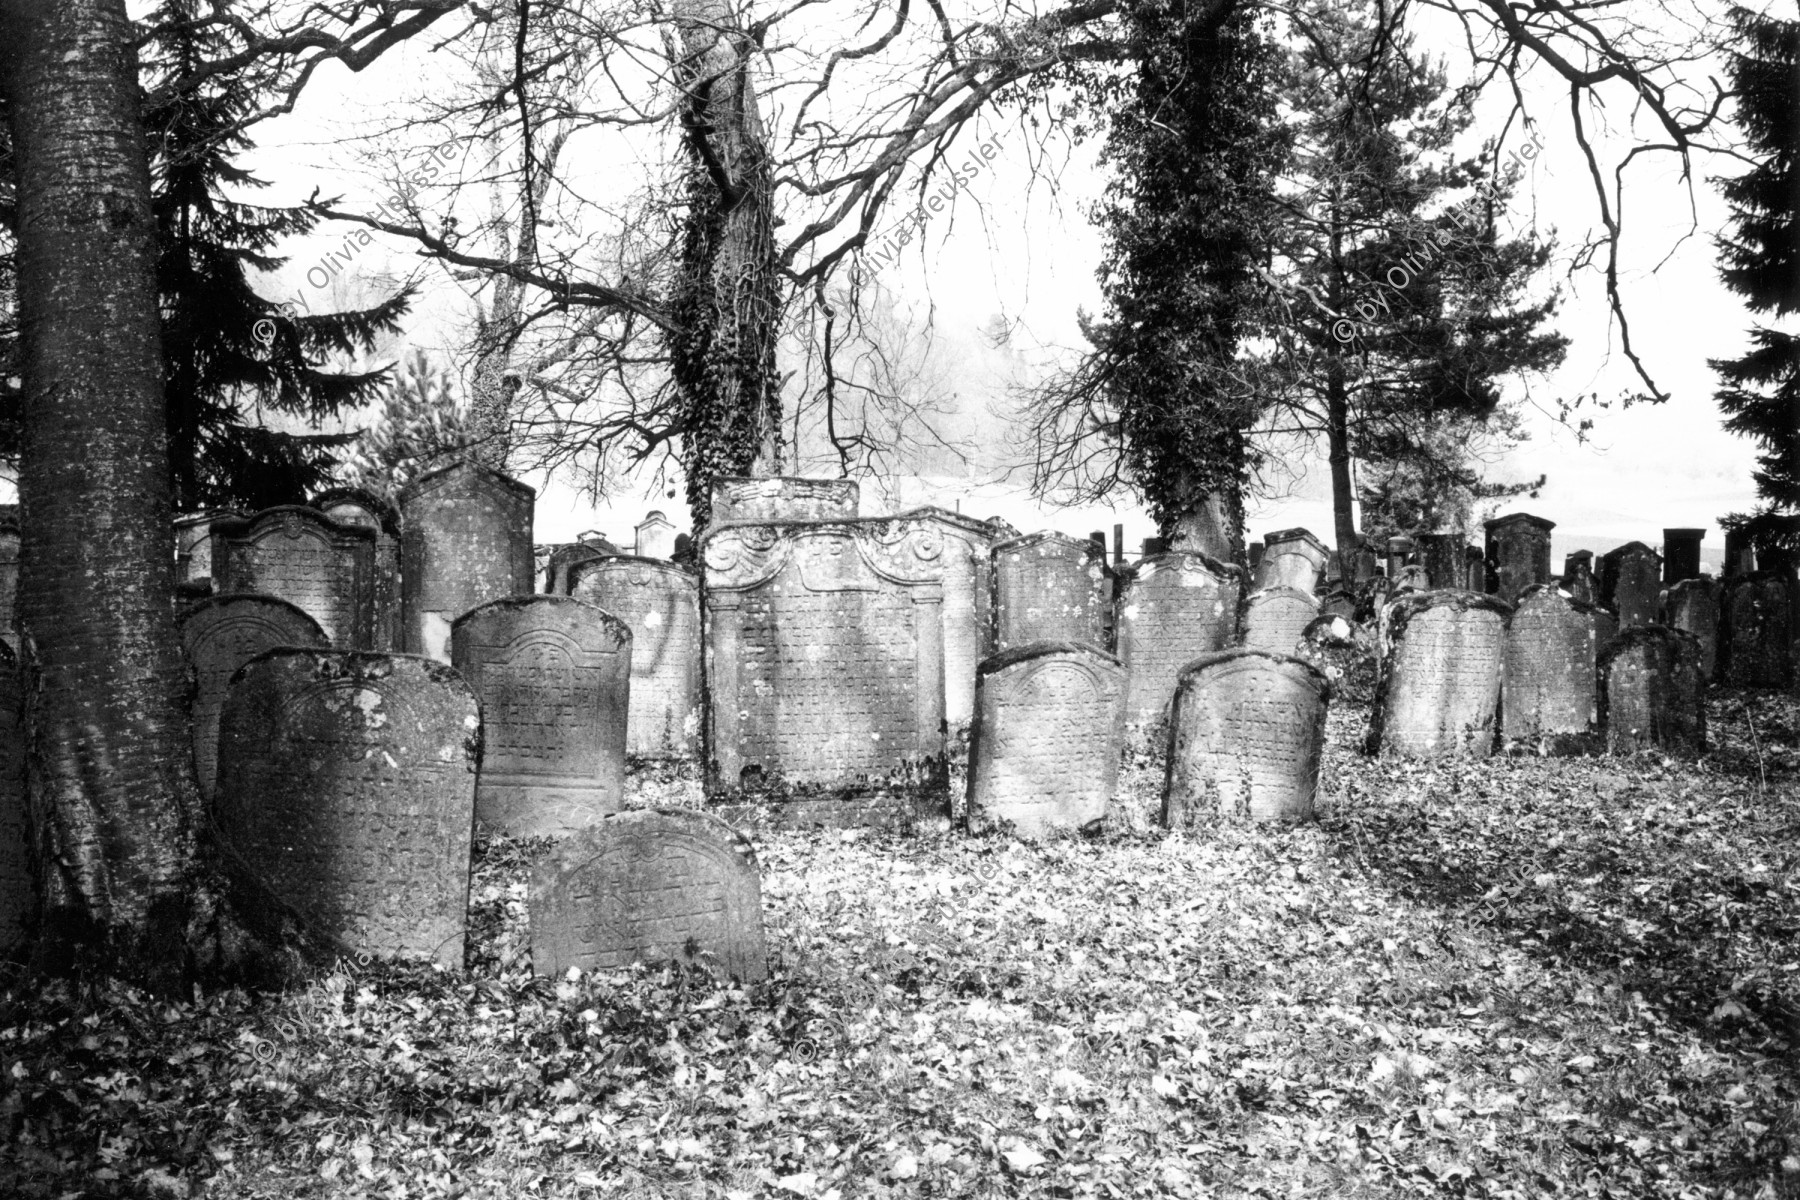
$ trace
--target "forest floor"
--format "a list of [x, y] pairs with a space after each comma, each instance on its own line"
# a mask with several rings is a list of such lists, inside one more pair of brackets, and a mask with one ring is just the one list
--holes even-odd
[[[1152, 825], [1161, 781], [1153, 763], [1128, 770], [1117, 815], [1103, 835], [1023, 845], [998, 835], [832, 833], [758, 838], [773, 977], [746, 990], [666, 967], [547, 981], [530, 976], [523, 949], [525, 844], [487, 842], [476, 867], [469, 970], [345, 966], [289, 995], [215, 994], [172, 1006], [122, 988], [12, 978], [0, 994], [0, 1197], [528, 1197], [1295, 1196], [1800, 1196], [1800, 706], [1791, 697], [1715, 692], [1709, 711], [1713, 750], [1695, 764], [1654, 757], [1425, 763], [1368, 760], [1355, 751], [1363, 713], [1334, 713], [1318, 822], [1165, 834]], [[644, 780], [640, 802], [692, 799], [692, 782]]]

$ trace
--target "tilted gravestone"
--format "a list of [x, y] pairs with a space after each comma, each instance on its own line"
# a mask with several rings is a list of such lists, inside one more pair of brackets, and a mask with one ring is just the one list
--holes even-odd
[[1166, 827], [1178, 828], [1203, 816], [1263, 820], [1303, 820], [1311, 816], [1319, 781], [1327, 706], [1328, 680], [1314, 666], [1292, 656], [1239, 648], [1204, 656], [1184, 669], [1179, 680], [1171, 726], [1162, 820]]
[[1792, 681], [1794, 669], [1791, 650], [1793, 610], [1789, 580], [1775, 572], [1760, 572], [1734, 579], [1727, 586], [1723, 608], [1722, 679], [1734, 687], [1785, 687]]
[[1701, 551], [1706, 527], [1695, 528], [1664, 528], [1663, 533], [1663, 585], [1668, 586], [1701, 576]]
[[1660, 580], [1661, 570], [1656, 552], [1641, 542], [1632, 542], [1608, 552], [1601, 559], [1599, 586], [1601, 599], [1615, 609], [1621, 630], [1653, 623], [1656, 617], [1661, 585]]
[[1318, 669], [1328, 682], [1328, 699], [1333, 703], [1365, 706], [1373, 702], [1377, 672], [1377, 663], [1373, 638], [1367, 630], [1343, 615], [1323, 613], [1307, 625], [1292, 655]]
[[26, 748], [19, 666], [11, 649], [0, 643], [0, 954], [10, 950], [28, 937], [35, 900], [32, 879], [32, 853], [27, 834]]
[[768, 975], [758, 865], [750, 842], [719, 818], [691, 810], [649, 809], [617, 813], [561, 844], [534, 865], [527, 896], [533, 971], [556, 978], [573, 968], [589, 971], [671, 961], [699, 966], [745, 982], [760, 981]]
[[1626, 754], [1649, 748], [1684, 757], [1699, 756], [1705, 749], [1704, 679], [1701, 673], [1698, 645], [1691, 635], [1661, 626], [1638, 626], [1624, 630], [1601, 654], [1601, 717], [1609, 753]]
[[976, 670], [981, 660], [991, 652], [993, 639], [992, 527], [986, 522], [936, 507], [915, 507], [897, 515], [899, 519], [927, 522], [943, 540], [944, 552], [940, 559], [944, 572], [943, 635], [946, 720], [954, 742], [962, 743], [973, 717]]
[[1485, 757], [1492, 753], [1501, 685], [1505, 623], [1512, 607], [1495, 597], [1466, 591], [1430, 591], [1403, 595], [1389, 603], [1383, 614], [1381, 663], [1369, 739], [1369, 751], [1411, 757]]
[[629, 627], [632, 635], [630, 696], [626, 740], [627, 756], [645, 759], [680, 759], [697, 757], [701, 743], [702, 643], [698, 577], [673, 563], [634, 556], [606, 556], [575, 567], [570, 594], [613, 615]]
[[1116, 620], [1118, 655], [1126, 673], [1125, 718], [1128, 729], [1148, 730], [1160, 724], [1166, 715], [1181, 668], [1200, 655], [1220, 650], [1232, 642], [1242, 589], [1243, 569], [1197, 553], [1179, 552], [1141, 560], [1121, 575]]
[[1420, 566], [1424, 569], [1427, 589], [1461, 589], [1465, 587], [1468, 575], [1467, 545], [1465, 535], [1460, 532], [1419, 533], [1415, 538]]
[[193, 758], [201, 794], [209, 802], [215, 795], [219, 718], [231, 676], [242, 666], [263, 653], [281, 646], [330, 649], [330, 643], [317, 621], [295, 605], [272, 596], [253, 594], [230, 594], [206, 598], [184, 608], [178, 617], [180, 640], [192, 681]]
[[996, 635], [993, 648], [998, 652], [1040, 641], [1074, 641], [1106, 650], [1104, 611], [1108, 601], [1108, 577], [1103, 554], [1091, 541], [1079, 541], [1054, 532], [1041, 532], [998, 543], [992, 549]]
[[1042, 642], [1000, 652], [981, 663], [977, 687], [977, 716], [972, 735], [967, 809], [972, 828], [1003, 820], [1025, 837], [1040, 837], [1055, 828], [1079, 828], [1103, 819], [1116, 789], [1123, 713], [1124, 672], [1118, 660], [1086, 643]]
[[1306, 628], [1319, 614], [1318, 602], [1310, 593], [1289, 587], [1277, 586], [1252, 592], [1244, 599], [1239, 619], [1238, 645], [1247, 649], [1260, 649], [1286, 655], [1293, 652]]
[[476, 790], [476, 817], [483, 825], [515, 837], [557, 837], [585, 827], [623, 806], [628, 694], [633, 647], [631, 631], [624, 622], [588, 603], [571, 597], [534, 595], [492, 601], [461, 615], [452, 626], [452, 661], [481, 701], [483, 749]]
[[793, 826], [908, 823], [921, 815], [940, 816], [947, 810], [942, 625], [944, 541], [928, 521], [878, 519], [777, 525], [714, 525], [702, 539], [707, 696], [706, 787], [709, 800], [729, 820]]
[[859, 486], [854, 480], [795, 477], [721, 477], [713, 481], [710, 492], [712, 523], [847, 520], [858, 518]]
[[333, 646], [344, 649], [368, 649], [375, 641], [375, 531], [360, 526], [340, 524], [314, 509], [301, 506], [284, 506], [265, 510], [247, 518], [224, 517], [214, 522], [214, 581], [216, 593], [261, 593], [289, 601], [316, 620]]
[[480, 722], [477, 700], [455, 669], [413, 656], [278, 649], [243, 666], [231, 682], [221, 716], [217, 797], [212, 810], [217, 839], [229, 862], [298, 913], [315, 932], [352, 954], [424, 960], [460, 968], [463, 958]]
[[363, 489], [341, 488], [322, 493], [312, 498], [311, 505], [339, 524], [371, 528], [376, 534], [373, 561], [373, 633], [371, 649], [387, 651], [400, 649], [400, 519], [398, 509], [391, 503]]
[[1311, 595], [1315, 590], [1329, 559], [1329, 552], [1322, 542], [1303, 527], [1270, 533], [1264, 537], [1264, 548], [1251, 584], [1252, 590], [1262, 590], [1274, 587], [1290, 587]]
[[1549, 581], [1551, 577], [1551, 531], [1556, 523], [1522, 511], [1485, 521], [1488, 575], [1486, 590], [1509, 604], [1516, 602], [1526, 589]]
[[1589, 753], [1600, 748], [1596, 688], [1597, 648], [1592, 609], [1570, 598], [1554, 584], [1540, 584], [1525, 590], [1507, 625], [1503, 664], [1502, 739], [1509, 748], [1546, 755]]
[[534, 568], [532, 531], [535, 490], [521, 482], [477, 464], [459, 461], [422, 475], [402, 489], [398, 497], [402, 516], [402, 644], [405, 651], [449, 662], [451, 622], [467, 610], [496, 599], [532, 593]]
[[1710, 681], [1714, 678], [1718, 667], [1719, 632], [1721, 619], [1718, 584], [1708, 576], [1699, 576], [1684, 579], [1671, 585], [1662, 596], [1661, 623], [1695, 636], [1700, 650], [1702, 676]]

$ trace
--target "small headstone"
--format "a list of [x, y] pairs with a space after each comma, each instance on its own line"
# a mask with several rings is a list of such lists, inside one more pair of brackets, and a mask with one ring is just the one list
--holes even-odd
[[1285, 655], [1293, 652], [1306, 628], [1318, 615], [1318, 603], [1311, 593], [1288, 587], [1277, 586], [1253, 592], [1244, 599], [1237, 642], [1242, 648], [1266, 650]]
[[1718, 664], [1719, 633], [1721, 621], [1718, 584], [1708, 576], [1701, 575], [1672, 584], [1663, 594], [1661, 623], [1695, 636], [1700, 651], [1702, 676], [1708, 680], [1714, 679]]
[[1566, 554], [1561, 583], [1562, 589], [1578, 602], [1591, 605], [1597, 602], [1598, 592], [1593, 569], [1593, 555], [1591, 551], [1582, 550]]
[[477, 784], [476, 815], [483, 825], [513, 837], [558, 837], [586, 827], [623, 806], [628, 693], [633, 649], [631, 632], [624, 622], [585, 601], [569, 597], [533, 595], [491, 601], [460, 616], [453, 624], [452, 660], [481, 702], [483, 749]]
[[1551, 576], [1551, 532], [1555, 522], [1523, 512], [1506, 515], [1486, 521], [1486, 559], [1489, 570], [1487, 591], [1512, 605], [1528, 588], [1550, 581]]
[[1423, 569], [1426, 580], [1426, 589], [1463, 589], [1468, 579], [1467, 541], [1464, 534], [1459, 531], [1422, 533], [1415, 537], [1420, 565]]
[[460, 614], [489, 601], [533, 592], [534, 561], [532, 533], [535, 490], [521, 482], [472, 462], [459, 461], [420, 476], [400, 491], [399, 504], [402, 514], [402, 641], [406, 651], [449, 662], [451, 624]]
[[618, 547], [602, 537], [594, 536], [576, 542], [554, 545], [543, 567], [543, 592], [550, 595], [565, 596], [572, 594], [572, 583], [577, 570], [584, 565], [605, 557], [620, 554]]
[[373, 602], [374, 607], [372, 649], [383, 651], [398, 650], [400, 646], [400, 572], [399, 511], [392, 504], [363, 489], [335, 489], [312, 497], [311, 505], [339, 524], [364, 527], [375, 531]]
[[572, 595], [613, 615], [630, 627], [632, 637], [630, 694], [625, 753], [639, 759], [678, 759], [698, 756], [701, 739], [702, 644], [698, 577], [673, 563], [639, 557], [609, 556], [580, 565], [573, 576]]
[[1701, 548], [1706, 529], [1702, 528], [1664, 528], [1663, 533], [1663, 583], [1666, 587], [1701, 575]]
[[1190, 551], [1143, 559], [1122, 574], [1116, 623], [1118, 656], [1126, 671], [1125, 718], [1128, 728], [1147, 729], [1165, 717], [1181, 667], [1201, 655], [1219, 650], [1232, 642], [1242, 590], [1243, 569]]
[[1415, 543], [1410, 537], [1394, 536], [1386, 540], [1386, 575], [1391, 580], [1398, 577], [1403, 567], [1415, 561]]
[[1403, 595], [1390, 602], [1383, 613], [1381, 666], [1369, 740], [1370, 752], [1393, 753], [1407, 757], [1487, 757], [1493, 750], [1501, 686], [1505, 624], [1512, 607], [1496, 597], [1465, 591], [1429, 591]]
[[1270, 533], [1265, 536], [1263, 553], [1251, 586], [1256, 591], [1279, 586], [1292, 588], [1311, 594], [1315, 591], [1329, 557], [1329, 552], [1321, 541], [1303, 527]]
[[1103, 819], [1116, 788], [1123, 712], [1123, 670], [1118, 660], [1086, 643], [1044, 642], [1000, 652], [982, 663], [978, 674], [976, 723], [972, 732], [968, 803], [971, 824], [1005, 820], [1022, 836], [1038, 837], [1057, 827], [1077, 829]]
[[1105, 619], [1109, 582], [1103, 557], [1089, 541], [1079, 541], [1054, 532], [1042, 532], [999, 543], [992, 548], [995, 594], [996, 652], [1041, 641], [1078, 641], [1105, 650]]
[[1601, 715], [1609, 753], [1626, 754], [1649, 748], [1684, 757], [1699, 756], [1705, 749], [1704, 679], [1700, 670], [1699, 647], [1691, 635], [1667, 627], [1643, 625], [1625, 629], [1602, 653], [1600, 662], [1601, 684]]
[[698, 564], [697, 554], [692, 536], [686, 533], [676, 534], [674, 541], [674, 548], [671, 554], [671, 561], [690, 568], [697, 568]]
[[1723, 613], [1722, 680], [1733, 687], [1786, 687], [1792, 680], [1792, 599], [1788, 580], [1777, 572], [1759, 572], [1733, 580], [1726, 588]]
[[1373, 639], [1368, 631], [1345, 616], [1322, 614], [1307, 626], [1294, 652], [1293, 656], [1315, 667], [1326, 677], [1329, 687], [1328, 698], [1335, 703], [1365, 706], [1373, 702], [1377, 673], [1377, 660]]
[[719, 818], [691, 810], [644, 809], [614, 814], [561, 844], [534, 865], [527, 896], [533, 969], [540, 976], [560, 977], [573, 967], [584, 971], [618, 969], [638, 962], [695, 964], [747, 983], [767, 978], [767, 955], [762, 918], [759, 870], [750, 842]]
[[1570, 598], [1552, 583], [1527, 588], [1507, 625], [1503, 664], [1502, 739], [1509, 748], [1546, 755], [1589, 753], [1597, 749], [1598, 719], [1596, 688], [1597, 645], [1591, 608]]
[[634, 529], [634, 553], [638, 557], [666, 560], [673, 554], [677, 529], [661, 511], [652, 510]]
[[1630, 542], [1602, 556], [1599, 582], [1601, 599], [1616, 610], [1621, 629], [1654, 623], [1660, 591], [1660, 567], [1656, 552], [1641, 542]]
[[247, 518], [223, 517], [214, 522], [214, 582], [216, 593], [259, 593], [285, 599], [316, 620], [333, 646], [348, 649], [370, 648], [375, 638], [375, 531], [330, 520], [317, 510], [302, 506], [284, 506], [265, 510]]
[[201, 795], [209, 802], [215, 795], [219, 718], [230, 678], [240, 667], [267, 651], [283, 646], [329, 649], [330, 644], [319, 624], [299, 607], [277, 597], [254, 594], [230, 594], [208, 598], [185, 608], [178, 617], [179, 637], [192, 680], [193, 757]]
[[1179, 678], [1171, 727], [1162, 821], [1166, 827], [1179, 828], [1203, 816], [1295, 821], [1310, 818], [1319, 785], [1329, 683], [1319, 669], [1297, 658], [1258, 650], [1235, 649], [1205, 656], [1186, 667]]
[[26, 746], [18, 663], [11, 649], [0, 643], [0, 955], [22, 943], [28, 937], [35, 900], [32, 879], [32, 853], [27, 833]]
[[724, 522], [787, 522], [855, 519], [858, 515], [859, 485], [855, 480], [793, 477], [722, 477], [714, 480], [711, 489], [711, 520], [715, 525]]
[[217, 798], [213, 806], [214, 830], [228, 861], [260, 883], [346, 953], [425, 960], [460, 969], [463, 958], [480, 719], [477, 700], [459, 674], [445, 665], [410, 656], [279, 649], [251, 661], [233, 677], [221, 715]]
[[1355, 621], [1357, 612], [1357, 597], [1353, 591], [1340, 589], [1330, 592], [1321, 598], [1319, 612], [1321, 616], [1334, 615], [1343, 617], [1348, 620]]

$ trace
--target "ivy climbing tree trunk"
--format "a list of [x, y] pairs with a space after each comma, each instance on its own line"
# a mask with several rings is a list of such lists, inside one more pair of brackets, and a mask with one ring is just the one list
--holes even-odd
[[138, 112], [133, 37], [123, 0], [6, 1], [0, 4], [0, 78], [8, 102], [17, 186], [17, 272], [23, 352], [23, 442], [19, 473], [23, 542], [17, 614], [33, 671], [28, 697], [31, 825], [39, 867], [46, 950], [97, 949], [104, 969], [166, 989], [187, 975], [187, 943], [194, 907], [198, 810], [173, 609], [173, 559], [149, 176]]

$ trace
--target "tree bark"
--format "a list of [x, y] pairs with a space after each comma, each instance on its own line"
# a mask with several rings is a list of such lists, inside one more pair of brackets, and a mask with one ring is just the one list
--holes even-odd
[[1361, 540], [1355, 520], [1350, 448], [1348, 439], [1349, 399], [1341, 365], [1333, 354], [1326, 381], [1327, 441], [1333, 508], [1335, 539], [1342, 579], [1353, 579]]
[[187, 976], [199, 818], [173, 608], [172, 531], [149, 177], [137, 106], [136, 70], [124, 0], [59, 0], [53, 5], [10, 0], [0, 7], [0, 75], [8, 101], [17, 185], [17, 272], [23, 355], [23, 442], [19, 474], [23, 542], [17, 612], [27, 651], [30, 811], [43, 909], [41, 956], [54, 969], [74, 949], [93, 950], [102, 969], [167, 991]]

